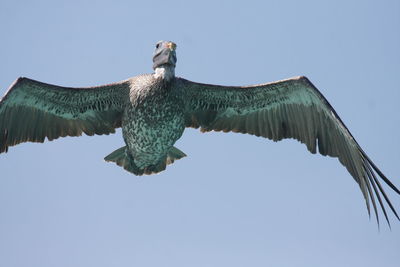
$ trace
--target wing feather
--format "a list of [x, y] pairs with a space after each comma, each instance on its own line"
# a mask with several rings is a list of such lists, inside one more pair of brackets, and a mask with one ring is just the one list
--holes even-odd
[[185, 96], [187, 105], [186, 120], [186, 127], [200, 128], [202, 132], [212, 131], [237, 132], [261, 136], [276, 141], [288, 138], [293, 138], [305, 144], [308, 150], [312, 153], [318, 152], [325, 156], [337, 157], [359, 185], [365, 199], [368, 211], [370, 213], [370, 206], [369, 201], [371, 201], [378, 220], [374, 192], [387, 221], [390, 225], [382, 199], [381, 193], [396, 217], [400, 220], [394, 208], [377, 178], [378, 176], [395, 191], [400, 194], [399, 190], [392, 184], [366, 155], [330, 104], [312, 83], [306, 77], [302, 76], [271, 83], [242, 87], [211, 85], [191, 82], [183, 79], [179, 79], [179, 86]]
[[46, 138], [50, 141], [60, 137], [71, 136], [79, 136], [83, 133], [88, 135], [113, 133], [117, 127], [121, 127], [121, 116], [129, 96], [130, 85], [129, 80], [102, 86], [83, 88], [69, 88], [48, 84], [25, 78], [19, 78], [14, 82], [0, 102], [0, 153], [8, 151], [8, 147], [24, 142], [43, 142]]

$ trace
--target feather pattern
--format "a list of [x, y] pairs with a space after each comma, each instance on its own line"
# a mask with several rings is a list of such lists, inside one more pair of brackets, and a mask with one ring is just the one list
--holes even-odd
[[381, 196], [382, 195], [396, 217], [400, 220], [396, 211], [388, 198], [377, 177], [381, 178], [386, 184], [399, 194], [400, 192], [373, 163], [361, 148], [345, 125], [330, 104], [312, 83], [306, 77], [302, 76], [271, 83], [242, 87], [224, 86], [196, 83], [180, 78], [179, 82], [186, 99], [186, 127], [200, 128], [202, 132], [215, 131], [246, 133], [267, 138], [276, 141], [288, 138], [293, 138], [305, 144], [308, 150], [312, 153], [318, 152], [325, 156], [337, 157], [359, 185], [366, 202], [367, 208], [370, 214], [370, 201], [372, 202], [378, 223], [379, 221], [374, 194], [378, 200], [387, 221], [390, 224]]
[[57, 86], [40, 82], [26, 78], [18, 78], [11, 86], [0, 102], [0, 153], [7, 152], [8, 147], [27, 141], [36, 142], [44, 142], [45, 138], [51, 140], [66, 136], [79, 136], [83, 133], [89, 135], [100, 134], [107, 134], [115, 132], [115, 128], [121, 127], [121, 119], [123, 111], [129, 100], [130, 83], [128, 80], [117, 83], [95, 87], [81, 88], [70, 88]]

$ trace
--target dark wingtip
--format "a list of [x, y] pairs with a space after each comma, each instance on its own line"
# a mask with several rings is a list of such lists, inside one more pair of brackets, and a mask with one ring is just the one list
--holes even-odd
[[365, 158], [375, 171], [388, 186], [398, 194], [400, 195], [400, 190], [384, 175], [380, 170], [372, 161], [361, 148], [359, 148], [364, 158]]

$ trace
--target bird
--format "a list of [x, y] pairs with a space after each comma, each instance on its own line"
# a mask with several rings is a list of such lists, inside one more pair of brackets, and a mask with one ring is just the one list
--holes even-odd
[[372, 208], [379, 226], [378, 203], [390, 227], [390, 223], [384, 204], [383, 198], [397, 219], [400, 220], [396, 210], [385, 192], [380, 179], [399, 195], [399, 190], [381, 171], [365, 153], [328, 101], [306, 76], [301, 76], [263, 84], [244, 86], [228, 86], [199, 83], [175, 76], [175, 69], [177, 61], [176, 44], [171, 41], [160, 41], [156, 43], [153, 55], [153, 73], [143, 74], [115, 83], [93, 87], [71, 88], [49, 84], [22, 77], [18, 78], [9, 88], [0, 102], [0, 153], [7, 152], [9, 147], [25, 142], [42, 142], [68, 136], [115, 134], [115, 129], [121, 127], [125, 145], [106, 156], [105, 161], [114, 163], [135, 175], [154, 174], [165, 170], [167, 165], [186, 156], [184, 152], [174, 146], [187, 127], [198, 128], [203, 132], [217, 131], [243, 133], [266, 138], [276, 141], [291, 138], [304, 143], [309, 151], [314, 154], [318, 152], [324, 156], [336, 157], [358, 184], [364, 197], [369, 216]]

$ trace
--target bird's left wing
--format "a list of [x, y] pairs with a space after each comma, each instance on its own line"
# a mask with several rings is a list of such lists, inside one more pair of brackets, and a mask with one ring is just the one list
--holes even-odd
[[7, 152], [8, 147], [24, 142], [44, 142], [45, 138], [51, 140], [66, 136], [79, 136], [83, 133], [88, 135], [113, 133], [121, 124], [122, 113], [129, 98], [130, 85], [129, 80], [102, 86], [83, 88], [69, 88], [48, 84], [25, 78], [19, 78], [11, 86], [0, 102], [0, 153]]
[[185, 97], [186, 107], [186, 127], [200, 128], [203, 132], [212, 131], [217, 131], [246, 133], [271, 139], [277, 141], [287, 138], [293, 138], [305, 144], [310, 152], [317, 153], [317, 146], [320, 154], [335, 157], [345, 166], [360, 187], [366, 201], [368, 211], [370, 211], [369, 198], [372, 203], [378, 220], [375, 198], [377, 198], [388, 222], [388, 218], [381, 197], [381, 193], [395, 215], [400, 220], [393, 206], [384, 191], [378, 179], [379, 177], [400, 195], [400, 192], [369, 158], [358, 144], [330, 104], [318, 90], [307, 78], [302, 76], [276, 82], [245, 87], [223, 86], [197, 83], [179, 78], [177, 82]]

